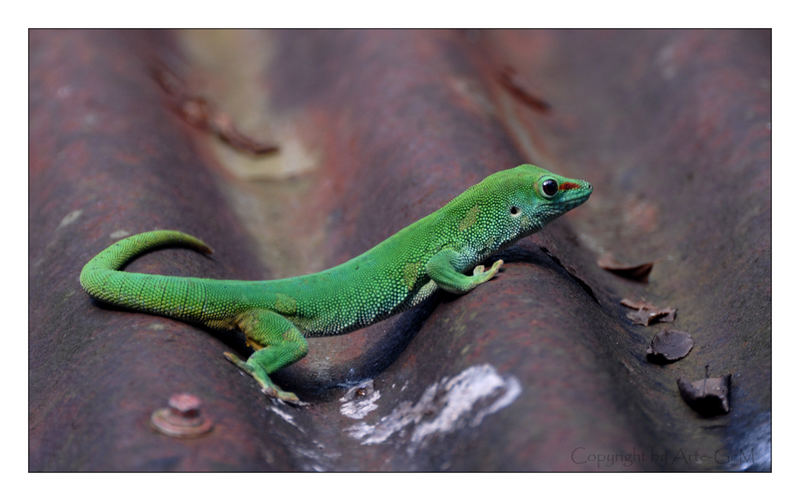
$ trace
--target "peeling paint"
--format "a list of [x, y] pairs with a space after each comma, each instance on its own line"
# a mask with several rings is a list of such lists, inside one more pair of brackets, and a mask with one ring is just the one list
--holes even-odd
[[304, 430], [294, 421], [294, 417], [278, 408], [273, 405], [268, 408], [279, 416], [285, 421], [293, 426], [302, 432]]
[[368, 380], [361, 384], [350, 388], [340, 400], [343, 404], [340, 409], [341, 414], [352, 419], [361, 419], [374, 410], [379, 406], [375, 403], [381, 396], [380, 391], [374, 390], [373, 380]]
[[[424, 445], [428, 438], [437, 434], [446, 434], [468, 426], [477, 427], [486, 416], [495, 413], [511, 404], [521, 393], [521, 386], [518, 380], [512, 376], [503, 377], [489, 363], [468, 368], [452, 378], [445, 378], [427, 388], [415, 405], [408, 401], [403, 401], [388, 415], [383, 417], [376, 424], [359, 423], [346, 429], [352, 437], [358, 440], [364, 445], [380, 444], [396, 433], [411, 425], [409, 453], [414, 453], [419, 447]], [[475, 415], [469, 420], [471, 414]]]
[[470, 423], [470, 426], [475, 427], [479, 425], [485, 417], [496, 412], [509, 405], [521, 394], [522, 388], [520, 382], [515, 378], [512, 377], [505, 381], [506, 390], [503, 395], [488, 407], [478, 412], [478, 413]]
[[308, 447], [308, 442], [301, 445], [296, 444], [292, 447], [303, 457], [312, 461], [311, 463], [302, 465], [299, 470], [322, 472], [332, 470], [331, 461], [338, 459], [343, 454], [336, 452], [329, 452], [322, 443], [316, 440], [312, 440], [310, 444], [314, 447]]

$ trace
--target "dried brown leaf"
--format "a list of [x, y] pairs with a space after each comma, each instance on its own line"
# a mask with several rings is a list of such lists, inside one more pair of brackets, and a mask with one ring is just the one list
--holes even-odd
[[662, 364], [676, 361], [682, 359], [690, 352], [693, 347], [693, 340], [690, 334], [685, 332], [673, 330], [663, 330], [653, 338], [646, 352], [649, 361]]
[[646, 282], [651, 271], [654, 263], [650, 262], [636, 265], [629, 265], [618, 262], [614, 257], [609, 254], [603, 254], [597, 261], [597, 265], [606, 270], [619, 276], [632, 280]]
[[713, 378], [706, 378], [690, 382], [685, 381], [679, 378], [677, 382], [680, 394], [686, 403], [701, 415], [708, 417], [730, 412], [729, 396], [731, 381], [731, 374], [725, 376]]
[[642, 308], [634, 312], [631, 312], [626, 315], [630, 320], [637, 324], [647, 326], [659, 322], [674, 322], [676, 315], [676, 309], [672, 308], [650, 309]]
[[273, 144], [260, 142], [244, 134], [236, 128], [231, 118], [226, 114], [219, 112], [213, 118], [211, 122], [211, 129], [224, 141], [236, 149], [258, 155], [270, 153], [277, 151], [278, 147]]
[[638, 300], [633, 300], [626, 298], [620, 299], [620, 304], [624, 306], [635, 310], [642, 309], [646, 309], [650, 310], [659, 309], [655, 306], [648, 302], [643, 299]]

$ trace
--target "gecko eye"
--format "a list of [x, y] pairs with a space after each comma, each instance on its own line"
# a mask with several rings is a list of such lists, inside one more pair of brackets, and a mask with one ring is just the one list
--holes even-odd
[[557, 182], [553, 179], [546, 179], [540, 184], [541, 190], [542, 195], [547, 198], [552, 198], [558, 191], [558, 186]]
[[522, 213], [521, 212], [519, 208], [515, 206], [511, 206], [510, 210], [510, 214], [513, 216], [518, 216]]

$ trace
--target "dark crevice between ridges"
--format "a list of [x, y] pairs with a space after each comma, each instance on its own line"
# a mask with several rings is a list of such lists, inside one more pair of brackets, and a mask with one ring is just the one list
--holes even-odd
[[573, 279], [579, 284], [595, 302], [595, 303], [600, 304], [600, 302], [594, 292], [592, 288], [582, 279], [576, 275], [562, 264], [560, 260], [545, 247], [543, 246], [538, 247], [560, 268], [569, 276]]
[[566, 275], [572, 279], [592, 298], [595, 303], [601, 304], [593, 290], [585, 281], [576, 275], [563, 265], [559, 259], [544, 246], [539, 246], [539, 249], [550, 259], [546, 261], [542, 259], [540, 255], [529, 248], [524, 246], [514, 245], [494, 255], [492, 259], [503, 259], [505, 263], [520, 262], [525, 262], [544, 267], [550, 267]]

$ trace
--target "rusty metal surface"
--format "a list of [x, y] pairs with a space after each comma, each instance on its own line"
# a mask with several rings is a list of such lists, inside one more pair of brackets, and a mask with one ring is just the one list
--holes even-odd
[[[30, 470], [391, 470], [614, 471], [771, 469], [770, 34], [764, 31], [291, 31], [259, 32], [31, 31], [30, 263]], [[436, 208], [489, 173], [528, 161], [592, 182], [596, 189], [589, 203], [504, 252], [505, 268], [498, 278], [462, 297], [439, 294], [419, 308], [347, 336], [311, 340], [309, 357], [275, 377], [313, 405], [298, 409], [270, 402], [220, 355], [227, 348], [243, 349], [239, 340], [157, 317], [98, 308], [80, 291], [77, 276], [84, 262], [123, 233], [173, 227], [202, 237], [217, 250], [212, 259], [174, 249], [140, 257], [129, 270], [246, 279], [288, 276], [340, 263]], [[266, 133], [281, 152], [262, 159], [231, 151], [217, 139], [184, 123], [151, 73], [154, 66], [167, 66], [196, 91], [204, 93], [249, 133]], [[695, 346], [685, 358], [664, 366], [647, 362], [646, 350], [658, 327], [633, 326], [619, 302], [624, 296], [678, 309], [674, 328], [691, 333]], [[181, 391], [198, 395], [215, 428], [203, 437], [176, 440], [150, 428], [150, 415]], [[701, 380], [707, 365], [712, 376], [731, 374], [730, 414], [703, 419], [681, 400], [675, 380]], [[627, 262], [655, 262], [648, 284], [632, 282], [602, 270], [595, 262], [605, 252]]]

